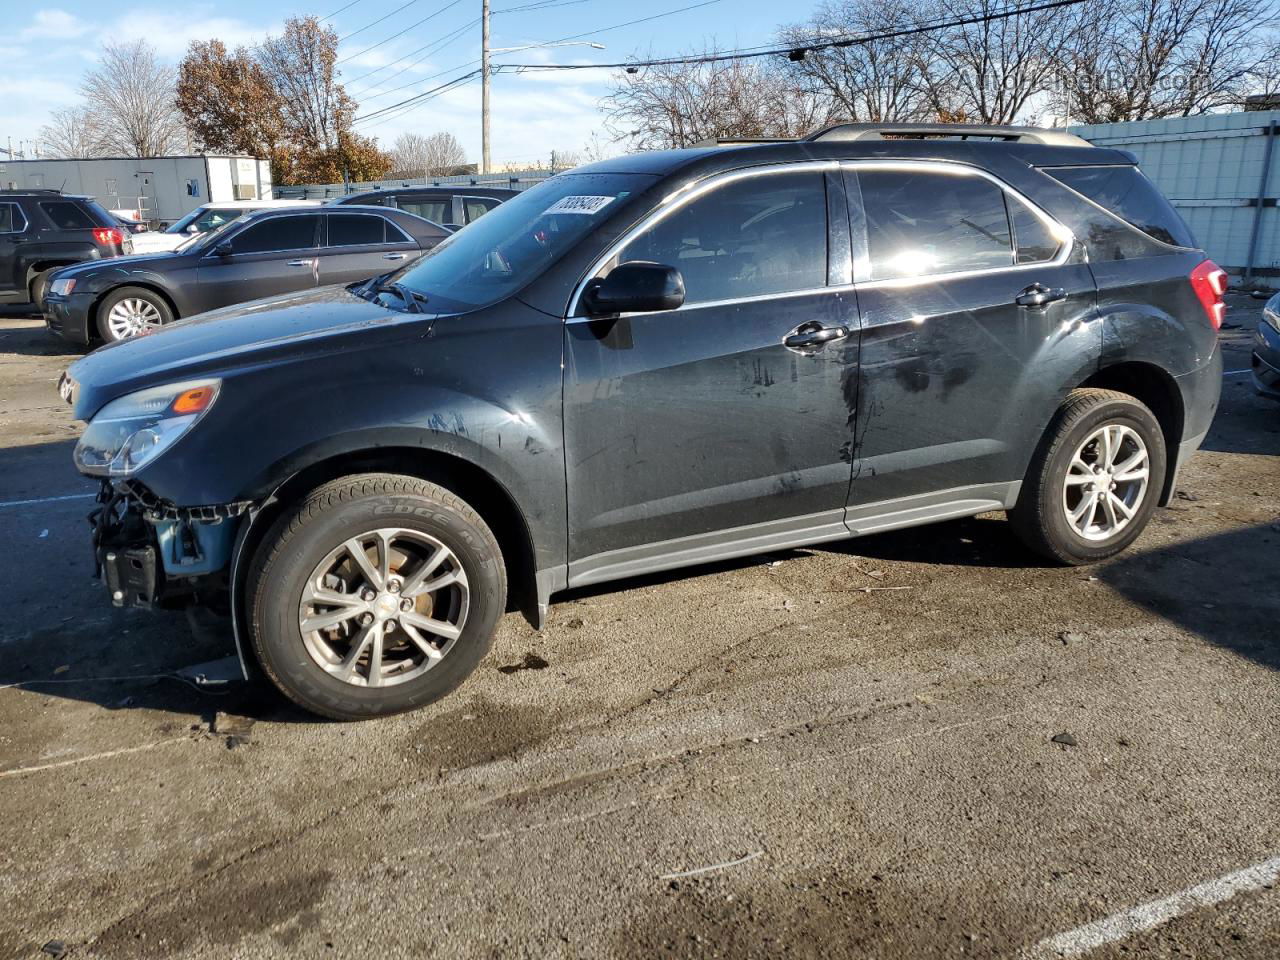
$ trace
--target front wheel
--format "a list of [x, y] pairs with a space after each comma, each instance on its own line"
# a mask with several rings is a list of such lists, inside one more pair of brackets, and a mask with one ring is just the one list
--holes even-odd
[[1008, 514], [1020, 538], [1033, 550], [1057, 562], [1074, 565], [1099, 561], [1122, 551], [1140, 535], [1155, 508], [1165, 481], [1166, 449], [1160, 425], [1148, 407], [1130, 395], [1104, 389], [1077, 389], [1070, 393], [1047, 430], [1028, 471], [1016, 505]]
[[487, 525], [469, 505], [439, 486], [414, 478], [388, 474], [364, 474], [337, 480], [315, 491], [268, 530], [248, 579], [246, 599], [251, 646], [266, 675], [290, 699], [314, 713], [340, 720], [359, 720], [413, 709], [437, 700], [453, 690], [474, 670], [488, 650], [506, 599], [505, 571], [499, 546]]
[[141, 287], [121, 287], [109, 293], [100, 303], [97, 313], [97, 326], [102, 339], [110, 343], [153, 332], [174, 319], [173, 311], [163, 297], [149, 289]]

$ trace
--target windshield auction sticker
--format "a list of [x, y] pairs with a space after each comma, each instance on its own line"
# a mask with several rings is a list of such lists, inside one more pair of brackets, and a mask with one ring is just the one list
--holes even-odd
[[596, 214], [616, 198], [610, 196], [567, 196], [562, 198], [546, 210], [544, 214], [580, 214], [591, 215]]

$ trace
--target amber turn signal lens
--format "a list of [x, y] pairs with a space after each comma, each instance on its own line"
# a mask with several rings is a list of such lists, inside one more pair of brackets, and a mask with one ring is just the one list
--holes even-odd
[[207, 409], [214, 399], [216, 392], [212, 386], [200, 386], [183, 392], [176, 397], [171, 405], [171, 410], [174, 414], [185, 415], [199, 413]]

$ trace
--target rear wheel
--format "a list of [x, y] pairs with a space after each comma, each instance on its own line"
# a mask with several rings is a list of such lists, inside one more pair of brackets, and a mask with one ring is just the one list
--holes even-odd
[[100, 335], [108, 343], [130, 338], [155, 331], [165, 324], [173, 321], [174, 313], [162, 296], [149, 289], [138, 287], [121, 287], [108, 294], [99, 305], [97, 313], [97, 324]]
[[496, 623], [505, 607], [506, 579], [500, 548], [486, 524], [466, 503], [442, 488], [415, 478], [386, 474], [365, 474], [337, 480], [317, 490], [268, 531], [249, 576], [247, 597], [251, 645], [266, 674], [285, 695], [311, 712], [342, 720], [363, 719], [417, 708], [447, 695], [472, 672], [489, 649]]
[[1008, 513], [1018, 535], [1032, 550], [1061, 563], [1076, 565], [1102, 560], [1122, 551], [1140, 535], [1156, 506], [1165, 479], [1166, 451], [1161, 426], [1147, 407], [1130, 395], [1102, 389], [1073, 390], [1057, 413], [1039, 447], [1026, 476], [1015, 508]]
[[29, 294], [32, 305], [39, 310], [43, 310], [44, 299], [48, 289], [49, 279], [54, 270], [59, 268], [54, 267], [40, 272], [31, 279], [29, 285]]

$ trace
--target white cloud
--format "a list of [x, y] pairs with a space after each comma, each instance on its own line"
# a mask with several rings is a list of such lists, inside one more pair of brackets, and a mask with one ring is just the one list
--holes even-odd
[[40, 39], [68, 39], [80, 36], [88, 32], [92, 27], [68, 12], [54, 8], [36, 11], [31, 24], [19, 33], [19, 38], [24, 41]]

